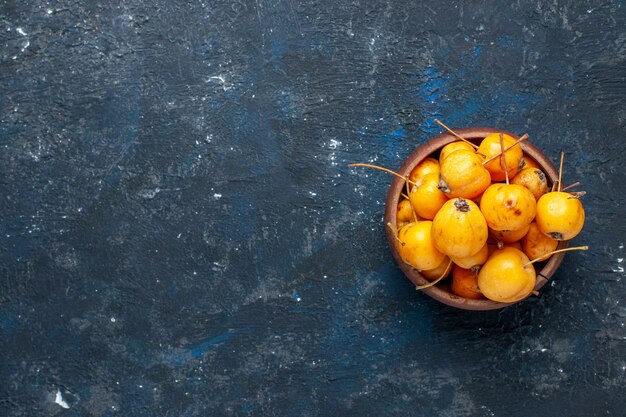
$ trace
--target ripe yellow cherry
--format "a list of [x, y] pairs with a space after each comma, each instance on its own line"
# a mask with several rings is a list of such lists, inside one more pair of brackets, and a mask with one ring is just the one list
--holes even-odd
[[406, 263], [419, 270], [427, 270], [435, 268], [439, 266], [446, 256], [435, 247], [432, 235], [432, 221], [423, 221], [418, 223], [410, 223], [401, 228], [398, 232], [398, 237], [399, 243], [398, 247], [400, 256]]
[[397, 220], [398, 224], [403, 223], [414, 221], [414, 216], [410, 201], [404, 197], [398, 204], [397, 209]]
[[497, 241], [505, 243], [511, 243], [516, 242], [523, 238], [527, 233], [529, 229], [529, 225], [521, 228], [517, 230], [504, 230], [500, 231], [490, 230], [491, 234]]
[[[490, 158], [501, 153], [500, 133], [493, 133], [484, 138], [476, 152], [476, 153], [484, 155], [486, 159]], [[517, 173], [523, 154], [522, 147], [518, 144], [505, 152], [506, 165], [509, 177], [513, 177]], [[489, 172], [493, 181], [502, 181], [506, 178], [504, 165], [501, 157], [498, 157], [485, 164], [485, 167]], [[514, 144], [517, 141], [512, 137], [503, 133], [503, 143], [505, 148]]]
[[458, 142], [453, 142], [448, 144], [444, 146], [440, 152], [439, 160], [442, 161], [450, 154], [456, 151], [461, 149], [468, 150], [474, 152], [474, 148], [466, 142], [460, 141], [456, 141]]
[[520, 185], [495, 183], [491, 185], [483, 194], [480, 204], [480, 208], [486, 219], [488, 226], [495, 231], [510, 230], [519, 230], [529, 225], [534, 218], [536, 213], [536, 202], [532, 193], [526, 188]]
[[542, 233], [537, 226], [535, 222], [530, 224], [528, 232], [521, 241], [523, 252], [531, 259], [538, 259], [539, 261], [543, 261], [549, 258], [554, 250], [555, 251], [558, 245], [558, 241]]
[[525, 298], [532, 293], [536, 282], [536, 274], [533, 266], [527, 256], [521, 251], [517, 249], [509, 247], [505, 247], [494, 252], [480, 270], [478, 277], [478, 285], [482, 294], [489, 299], [494, 301], [508, 303], [516, 302]]
[[485, 298], [480, 291], [477, 280], [477, 272], [470, 269], [464, 269], [457, 265], [455, 265], [453, 269], [453, 273], [451, 287], [451, 292], [456, 295], [464, 298], [473, 299], [481, 299]]
[[536, 224], [540, 231], [556, 240], [569, 240], [575, 237], [582, 229], [585, 219], [585, 213], [582, 204], [578, 198], [566, 192], [555, 191], [544, 194], [537, 202], [537, 207]]
[[432, 281], [440, 278], [443, 276], [444, 278], [449, 274], [452, 269], [453, 265], [450, 261], [450, 258], [447, 256], [445, 256], [443, 261], [435, 268], [428, 270], [421, 270], [420, 273], [423, 277], [430, 281]]
[[427, 174], [432, 173], [436, 173], [438, 176], [440, 171], [440, 166], [439, 161], [433, 158], [429, 157], [423, 160], [414, 168], [412, 170], [409, 176], [409, 180], [412, 182], [416, 182], [420, 178]]
[[547, 192], [547, 180], [543, 170], [536, 168], [523, 168], [511, 181], [511, 183], [521, 185], [529, 189], [534, 196], [537, 201], [541, 196]]
[[409, 194], [409, 199], [414, 211], [422, 218], [432, 220], [443, 204], [448, 200], [445, 194], [438, 188], [439, 178], [439, 173], [429, 173], [417, 179]]
[[460, 197], [470, 199], [477, 198], [488, 187], [491, 182], [491, 178], [489, 173], [482, 165], [482, 158], [475, 152], [465, 149], [459, 149], [446, 157], [440, 164], [440, 179], [439, 188], [449, 197]]
[[485, 244], [477, 253], [469, 256], [460, 258], [456, 257], [451, 257], [452, 261], [457, 265], [465, 269], [477, 269], [479, 266], [484, 264], [488, 258], [489, 254], [488, 244]]
[[447, 201], [441, 208], [434, 218], [432, 224], [432, 233], [437, 249], [451, 257], [464, 258], [475, 254], [482, 249], [487, 240], [488, 234], [488, 228], [484, 217], [479, 208], [473, 201], [461, 198], [456, 198]]

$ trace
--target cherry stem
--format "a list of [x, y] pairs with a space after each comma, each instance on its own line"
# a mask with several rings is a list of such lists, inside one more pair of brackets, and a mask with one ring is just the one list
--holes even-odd
[[516, 142], [505, 148], [504, 151], [497, 154], [482, 162], [482, 166], [497, 158], [503, 153], [509, 150], [520, 143], [521, 142], [527, 139], [528, 139], [529, 135], [528, 134], [524, 134], [523, 136], [519, 138]]
[[563, 188], [561, 191], [567, 191], [567, 190], [581, 185], [581, 182], [576, 182], [568, 186]]
[[431, 287], [435, 285], [440, 281], [446, 277], [449, 272], [448, 270], [452, 262], [451, 258], [447, 266], [441, 276], [435, 280], [427, 284], [419, 286], [416, 286], [416, 290], [420, 290]]
[[561, 154], [559, 170], [558, 187], [557, 191], [561, 192], [562, 178], [562, 173], [564, 157], [564, 151], [562, 151]]
[[471, 146], [477, 150], [479, 146], [474, 144], [461, 136], [455, 132], [443, 123], [437, 119], [434, 119], [434, 122], [439, 125], [445, 129], [454, 136], [464, 142], [467, 143]]
[[549, 256], [559, 253], [570, 251], [583, 250], [587, 250], [590, 248], [587, 246], [580, 246], [576, 247], [571, 247], [553, 251], [524, 264], [524, 267], [539, 261], [544, 260]]
[[586, 195], [586, 191], [581, 191], [577, 192], [570, 192], [571, 196], [567, 198], [580, 198]]
[[508, 170], [507, 166], [506, 161], [504, 146], [503, 134], [500, 131], [499, 137], [501, 152], [501, 162], [504, 168], [505, 174], [506, 184], [509, 185], [509, 179]]
[[360, 163], [355, 163], [353, 164], [349, 164], [348, 166], [349, 168], [360, 167], [365, 167], [380, 170], [389, 173], [410, 183], [414, 185], [416, 185], [416, 183], [410, 180], [406, 177], [396, 172], [389, 169], [383, 167], [370, 164]]
[[403, 244], [403, 242], [399, 239], [398, 235], [398, 231], [396, 227], [389, 222], [388, 224], [387, 222], [387, 227], [392, 231], [396, 240], [401, 244]]
[[[416, 213], [414, 208], [411, 202], [409, 197], [406, 197], [409, 199], [409, 203], [412, 211], [412, 215], [415, 222], [416, 223], [418, 222]], [[410, 195], [409, 183], [408, 180], [405, 183], [407, 194]]]

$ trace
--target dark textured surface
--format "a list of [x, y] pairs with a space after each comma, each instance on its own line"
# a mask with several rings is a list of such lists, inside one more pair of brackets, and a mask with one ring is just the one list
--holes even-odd
[[[66, 415], [79, 416], [364, 415], [477, 416], [626, 416], [626, 290], [624, 284], [624, 137], [626, 114], [626, 7], [621, 1], [479, 2], [464, 6], [452, 2], [234, 1], [49, 1], [2, 1], [0, 24], [0, 414], [12, 416]], [[417, 293], [393, 262], [384, 238], [383, 203], [390, 178], [383, 173], [348, 169], [346, 163], [371, 161], [394, 168], [417, 146], [441, 130], [432, 123], [435, 116], [456, 127], [486, 125], [528, 134], [555, 162], [561, 149], [566, 150], [565, 182], [583, 181], [588, 220], [576, 243], [591, 245], [590, 252], [570, 254], [542, 295], [502, 311], [478, 313], [453, 310]], [[54, 402], [59, 391], [69, 410]]]

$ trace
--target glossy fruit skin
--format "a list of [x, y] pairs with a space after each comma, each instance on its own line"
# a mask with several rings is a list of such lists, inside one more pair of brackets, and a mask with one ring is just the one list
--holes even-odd
[[467, 143], [462, 141], [456, 141], [458, 142], [453, 142], [446, 145], [441, 149], [439, 160], [442, 161], [449, 155], [454, 152], [461, 149], [468, 150], [473, 152], [475, 151], [473, 147]]
[[480, 208], [486, 219], [488, 226], [495, 231], [510, 230], [519, 230], [529, 225], [535, 217], [536, 211], [536, 202], [534, 197], [528, 189], [520, 185], [495, 183], [489, 186], [483, 194], [481, 201]]
[[412, 182], [416, 182], [420, 178], [427, 174], [432, 173], [436, 173], [438, 176], [440, 171], [440, 165], [438, 160], [428, 157], [423, 160], [414, 168], [412, 170], [409, 176], [409, 180]]
[[440, 164], [440, 180], [439, 187], [449, 198], [460, 197], [470, 199], [479, 197], [492, 181], [488, 171], [482, 165], [482, 158], [476, 153], [472, 151], [464, 149], [460, 149], [448, 155]]
[[442, 252], [451, 257], [455, 257], [464, 258], [475, 254], [482, 249], [487, 240], [488, 234], [488, 228], [484, 217], [479, 208], [473, 201], [461, 198], [455, 198], [448, 201], [444, 204], [436, 215], [432, 223], [432, 234], [437, 248]]
[[422, 218], [432, 220], [441, 207], [448, 199], [444, 193], [438, 188], [439, 178], [439, 173], [429, 173], [417, 179], [415, 185], [411, 187], [409, 198], [414, 211]]
[[[484, 155], [486, 159], [501, 153], [500, 137], [500, 133], [493, 133], [484, 138], [476, 152], [476, 153]], [[523, 154], [522, 147], [518, 144], [505, 152], [506, 164], [508, 173], [510, 179], [518, 172]], [[491, 175], [492, 181], [503, 181], [506, 177], [502, 162], [502, 158], [497, 158], [484, 165]], [[516, 142], [515, 139], [509, 135], [503, 134], [504, 149]]]
[[413, 212], [410, 201], [404, 197], [398, 204], [397, 211], [397, 223], [404, 222], [409, 222], [414, 221]]
[[489, 254], [488, 244], [485, 244], [477, 253], [469, 256], [460, 258], [456, 257], [451, 257], [452, 261], [461, 268], [468, 269], [474, 268], [484, 264], [488, 258]]
[[546, 176], [542, 170], [537, 168], [523, 168], [511, 181], [512, 184], [522, 185], [531, 191], [537, 201], [543, 194], [545, 194], [548, 188]]
[[439, 278], [443, 275], [444, 277], [448, 275], [452, 269], [453, 265], [448, 256], [445, 256], [443, 260], [440, 265], [435, 268], [428, 270], [421, 270], [420, 273], [423, 277], [430, 281], [435, 280]]
[[478, 286], [477, 273], [469, 269], [464, 269], [457, 265], [455, 265], [453, 269], [453, 273], [451, 287], [451, 292], [456, 295], [464, 298], [473, 299], [483, 299], [485, 298], [480, 291]]
[[490, 229], [491, 234], [497, 241], [505, 243], [511, 243], [516, 242], [523, 238], [527, 234], [530, 224], [518, 230], [509, 230], [497, 231]]
[[439, 266], [446, 256], [435, 247], [432, 235], [432, 221], [423, 221], [418, 223], [411, 223], [401, 228], [398, 232], [398, 237], [399, 241], [398, 248], [401, 258], [407, 263], [416, 269], [421, 270], [426, 270], [435, 268]]
[[540, 231], [556, 240], [562, 241], [571, 239], [578, 235], [582, 229], [585, 221], [585, 211], [579, 199], [566, 192], [555, 191], [544, 194], [537, 202], [537, 208], [536, 223]]
[[521, 241], [523, 252], [532, 260], [542, 258], [538, 260], [543, 261], [547, 259], [551, 256], [550, 253], [557, 249], [558, 241], [542, 233], [537, 226], [535, 222], [530, 224], [528, 232]]
[[536, 284], [536, 274], [532, 264], [527, 264], [530, 260], [523, 252], [517, 249], [509, 247], [505, 247], [494, 252], [483, 266], [478, 275], [478, 285], [483, 295], [493, 301], [508, 303], [518, 302], [531, 294]]

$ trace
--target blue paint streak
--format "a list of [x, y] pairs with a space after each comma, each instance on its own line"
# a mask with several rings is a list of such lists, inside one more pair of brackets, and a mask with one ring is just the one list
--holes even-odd
[[430, 137], [436, 134], [440, 133], [440, 127], [433, 122], [434, 118], [441, 117], [441, 109], [448, 107], [447, 93], [449, 89], [449, 80], [444, 74], [435, 67], [430, 66], [418, 71], [418, 82], [422, 85], [413, 94], [424, 117], [420, 130], [426, 134], [426, 137]]
[[390, 139], [398, 139], [403, 138], [407, 136], [407, 133], [405, 129], [404, 128], [400, 128], [396, 130], [387, 134], [387, 137]]
[[517, 47], [516, 42], [512, 39], [505, 36], [501, 36], [498, 41], [498, 45], [504, 47], [509, 47], [513, 48]]
[[288, 46], [281, 42], [277, 40], [271, 40], [271, 59], [274, 63], [278, 65], [282, 65], [282, 55], [288, 51]]
[[403, 128], [398, 128], [392, 131], [385, 134], [378, 135], [374, 137], [374, 141], [378, 143], [377, 147], [386, 158], [394, 159], [401, 151], [404, 146], [403, 142], [400, 140], [406, 137], [408, 132]]
[[0, 335], [5, 333], [5, 335], [10, 333], [14, 330], [18, 323], [16, 319], [8, 314], [1, 314], [0, 317]]
[[420, 72], [420, 76], [425, 79], [424, 85], [416, 92], [416, 96], [424, 103], [432, 103], [437, 101], [446, 91], [446, 83], [441, 72], [432, 67], [428, 67]]
[[441, 127], [435, 123], [434, 122], [434, 118], [428, 118], [422, 123], [420, 127], [422, 131], [426, 133], [429, 139], [433, 136], [437, 135], [437, 134], [441, 133]]
[[161, 355], [160, 360], [168, 363], [173, 366], [182, 366], [186, 364], [194, 358], [201, 358], [207, 352], [216, 348], [221, 344], [227, 341], [234, 336], [235, 332], [228, 331], [228, 332], [218, 335], [183, 352], [170, 352]]
[[220, 335], [216, 336], [209, 340], [196, 346], [196, 347], [190, 349], [190, 353], [192, 357], [202, 357], [206, 352], [215, 348], [220, 344], [230, 339], [233, 335], [235, 334], [231, 332], [227, 332]]
[[482, 50], [483, 46], [481, 45], [476, 45], [474, 49], [471, 63], [471, 67], [472, 69], [477, 67], [478, 65], [478, 58], [480, 57]]

